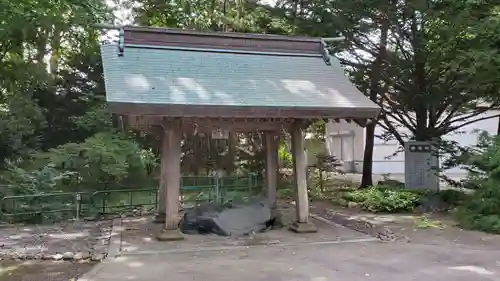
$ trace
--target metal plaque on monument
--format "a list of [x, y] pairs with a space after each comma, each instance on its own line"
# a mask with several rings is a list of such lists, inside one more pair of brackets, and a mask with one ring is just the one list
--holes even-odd
[[438, 177], [439, 159], [438, 154], [434, 146], [430, 142], [414, 141], [405, 142], [404, 150], [405, 166], [405, 185], [407, 189], [428, 190], [432, 190], [439, 191], [439, 175]]

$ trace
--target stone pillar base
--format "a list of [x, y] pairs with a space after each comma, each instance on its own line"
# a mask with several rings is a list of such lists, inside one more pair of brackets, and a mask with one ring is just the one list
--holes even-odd
[[184, 240], [184, 236], [183, 235], [179, 230], [180, 229], [162, 229], [157, 235], [156, 237], [158, 241], [177, 241]]
[[289, 229], [293, 232], [298, 233], [315, 233], [319, 230], [318, 229], [312, 222], [307, 222], [303, 223], [299, 222], [295, 222], [291, 224]]
[[154, 223], [156, 224], [165, 223], [166, 214], [164, 213], [159, 213], [155, 215], [153, 222]]

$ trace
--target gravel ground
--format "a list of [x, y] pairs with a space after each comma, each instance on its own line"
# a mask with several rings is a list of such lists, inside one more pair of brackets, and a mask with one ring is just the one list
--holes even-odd
[[[414, 244], [435, 245], [454, 247], [456, 246], [479, 249], [500, 250], [500, 235], [489, 234], [477, 231], [465, 230], [456, 225], [451, 215], [445, 213], [429, 214], [425, 216], [410, 213], [406, 214], [377, 214], [364, 212], [354, 209], [336, 206], [330, 204], [325, 202], [313, 202], [311, 206], [311, 212], [337, 223], [360, 232], [365, 233], [385, 241], [409, 242]], [[426, 222], [422, 223], [424, 217]]]
[[74, 261], [91, 259], [94, 261], [100, 261], [106, 256], [111, 232], [112, 221], [110, 220], [95, 222], [78, 222], [48, 225], [11, 225], [6, 227], [0, 228], [0, 259], [23, 260], [37, 260], [41, 259], [48, 260], [74, 260]]
[[35, 260], [31, 261], [0, 261], [0, 281], [73, 281], [80, 277], [91, 269], [96, 264], [88, 262], [82, 263], [77, 263], [58, 261], [44, 261]]

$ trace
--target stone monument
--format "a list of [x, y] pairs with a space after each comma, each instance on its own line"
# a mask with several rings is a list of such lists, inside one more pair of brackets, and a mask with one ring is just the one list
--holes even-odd
[[439, 159], [437, 150], [431, 142], [413, 141], [406, 142], [404, 147], [405, 159], [405, 187], [408, 189], [430, 190], [439, 191]]

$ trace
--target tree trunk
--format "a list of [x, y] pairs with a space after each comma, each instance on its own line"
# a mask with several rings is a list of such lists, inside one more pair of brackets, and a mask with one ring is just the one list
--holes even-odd
[[[374, 61], [372, 71], [370, 75], [370, 86], [369, 97], [372, 101], [377, 102], [377, 98], [380, 93], [380, 74], [383, 66], [383, 62], [386, 55], [387, 40], [388, 35], [389, 23], [388, 19], [382, 14], [380, 19], [381, 21], [381, 27], [380, 46], [378, 54]], [[362, 177], [360, 188], [366, 188], [373, 185], [372, 171], [373, 157], [373, 152], [375, 132], [376, 122], [374, 121], [367, 125], [365, 132], [365, 142]]]
[[374, 141], [374, 137], [376, 122], [372, 122], [367, 125], [365, 132], [365, 144], [364, 151], [362, 177], [361, 184], [360, 188], [366, 188], [373, 185], [372, 172], [373, 155]]
[[498, 135], [500, 135], [500, 116], [498, 119], [497, 134]]

